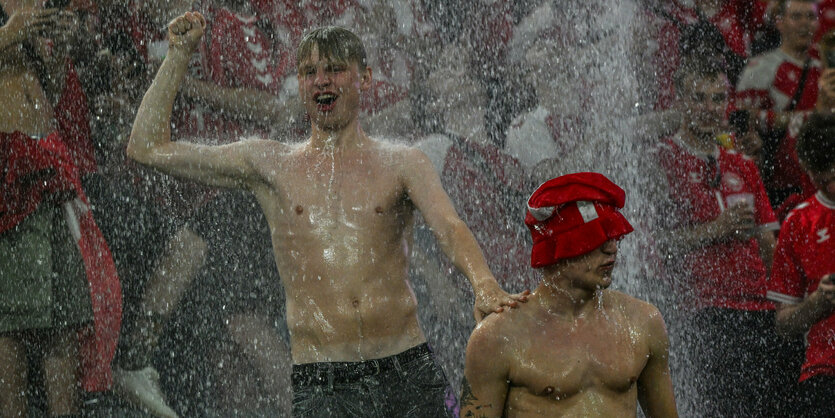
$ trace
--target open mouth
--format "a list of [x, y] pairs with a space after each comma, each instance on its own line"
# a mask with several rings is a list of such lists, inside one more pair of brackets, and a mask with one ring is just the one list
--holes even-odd
[[337, 97], [334, 93], [319, 93], [314, 96], [314, 99], [320, 111], [325, 112], [332, 110]]

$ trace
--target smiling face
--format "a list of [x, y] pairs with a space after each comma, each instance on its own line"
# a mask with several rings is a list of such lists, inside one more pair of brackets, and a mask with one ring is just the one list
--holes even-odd
[[690, 74], [683, 78], [678, 94], [679, 98], [679, 105], [683, 116], [684, 128], [694, 133], [699, 137], [712, 137], [722, 128], [728, 103], [728, 83], [726, 77], [721, 74], [704, 75]]
[[812, 41], [814, 33], [817, 29], [817, 16], [816, 3], [812, 1], [790, 0], [785, 3], [785, 9], [782, 15], [777, 18], [776, 26], [780, 32], [783, 44], [790, 49], [801, 50], [808, 48]]
[[342, 129], [357, 119], [360, 108], [360, 96], [362, 92], [368, 90], [371, 85], [371, 70], [367, 67], [361, 69], [359, 63], [348, 61], [341, 61], [330, 57], [320, 56], [318, 46], [314, 45], [307, 58], [300, 60], [298, 71], [298, 76], [300, 97], [313, 125], [321, 130], [330, 131]]

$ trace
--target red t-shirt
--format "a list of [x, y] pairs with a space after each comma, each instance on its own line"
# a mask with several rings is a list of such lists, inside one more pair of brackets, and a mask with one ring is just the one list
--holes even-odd
[[[668, 139], [662, 142], [659, 152], [660, 161], [667, 174], [671, 196], [678, 210], [674, 215], [677, 226], [690, 226], [714, 220], [728, 207], [739, 201], [746, 201], [753, 205], [756, 223], [762, 227], [775, 230], [779, 227], [767, 197], [756, 166], [751, 160], [744, 156], [717, 146], [714, 153], [716, 164], [712, 168], [705, 160], [690, 153], [680, 142]], [[717, 307], [745, 310], [766, 310], [774, 308], [774, 304], [766, 299], [766, 270], [759, 253], [759, 244], [754, 237], [747, 240], [725, 240], [703, 247], [682, 255], [681, 264], [686, 271], [687, 292], [692, 296], [690, 303], [694, 308]], [[718, 180], [714, 185], [710, 184], [712, 179]]]
[[[772, 277], [768, 285], [768, 298], [777, 302], [787, 304], [798, 304], [809, 294], [815, 291], [822, 277], [835, 271], [835, 202], [829, 201], [820, 192], [798, 206], [790, 213], [783, 226], [776, 248]], [[835, 315], [831, 315], [811, 326], [806, 338], [806, 360], [801, 369], [800, 381], [816, 375], [824, 375], [835, 376]]]

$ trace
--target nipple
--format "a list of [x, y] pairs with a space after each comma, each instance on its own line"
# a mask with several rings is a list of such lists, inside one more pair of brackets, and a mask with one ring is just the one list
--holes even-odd
[[375, 212], [379, 214], [381, 214], [385, 211], [384, 210], [381, 206], [377, 206], [375, 209]]
[[303, 208], [301, 205], [297, 205], [295, 208], [295, 213], [299, 215], [302, 214], [304, 209]]

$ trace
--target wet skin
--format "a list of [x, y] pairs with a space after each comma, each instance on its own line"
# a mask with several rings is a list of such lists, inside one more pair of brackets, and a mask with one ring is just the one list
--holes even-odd
[[373, 140], [362, 131], [357, 120], [360, 94], [371, 86], [371, 71], [352, 63], [342, 63], [320, 58], [316, 48], [299, 63], [299, 92], [311, 120], [311, 138], [301, 145], [289, 145], [274, 141], [242, 141], [216, 148], [171, 141], [168, 122], [176, 90], [187, 68], [188, 59], [202, 33], [202, 16], [188, 13], [170, 25], [171, 48], [155, 80], [139, 108], [127, 154], [141, 162], [179, 176], [218, 186], [247, 188], [255, 194], [270, 225], [276, 261], [286, 291], [288, 324], [294, 363], [366, 360], [398, 353], [426, 341], [416, 318], [417, 303], [408, 280], [408, 263], [415, 209], [420, 210], [445, 252], [472, 282], [477, 294], [494, 301], [507, 296], [496, 284], [471, 233], [457, 216], [429, 159], [420, 150]]
[[667, 358], [668, 343], [663, 318], [654, 306], [619, 292], [605, 289], [611, 282], [614, 253], [611, 242], [603, 245], [609, 247], [574, 259], [557, 269], [545, 269], [545, 278], [526, 304], [506, 314], [487, 318], [475, 329], [468, 345], [461, 417], [542, 417], [635, 416], [638, 399], [648, 416], [676, 416]]
[[43, 10], [39, 2], [25, 1], [13, 5], [3, 2], [7, 13], [11, 15], [17, 11], [19, 15], [15, 18], [20, 21], [20, 26], [44, 28], [36, 32], [32, 30], [20, 31], [13, 23], [6, 28], [17, 33], [4, 33], [2, 37], [3, 41], [1, 46], [5, 47], [0, 54], [0, 104], [0, 132], [10, 132], [19, 131], [32, 136], [44, 136], [55, 130], [52, 105], [38, 79], [35, 64], [24, 52], [23, 41], [34, 47], [36, 51], [41, 51], [46, 39], [36, 35], [49, 33], [49, 29], [57, 26], [57, 10]]

